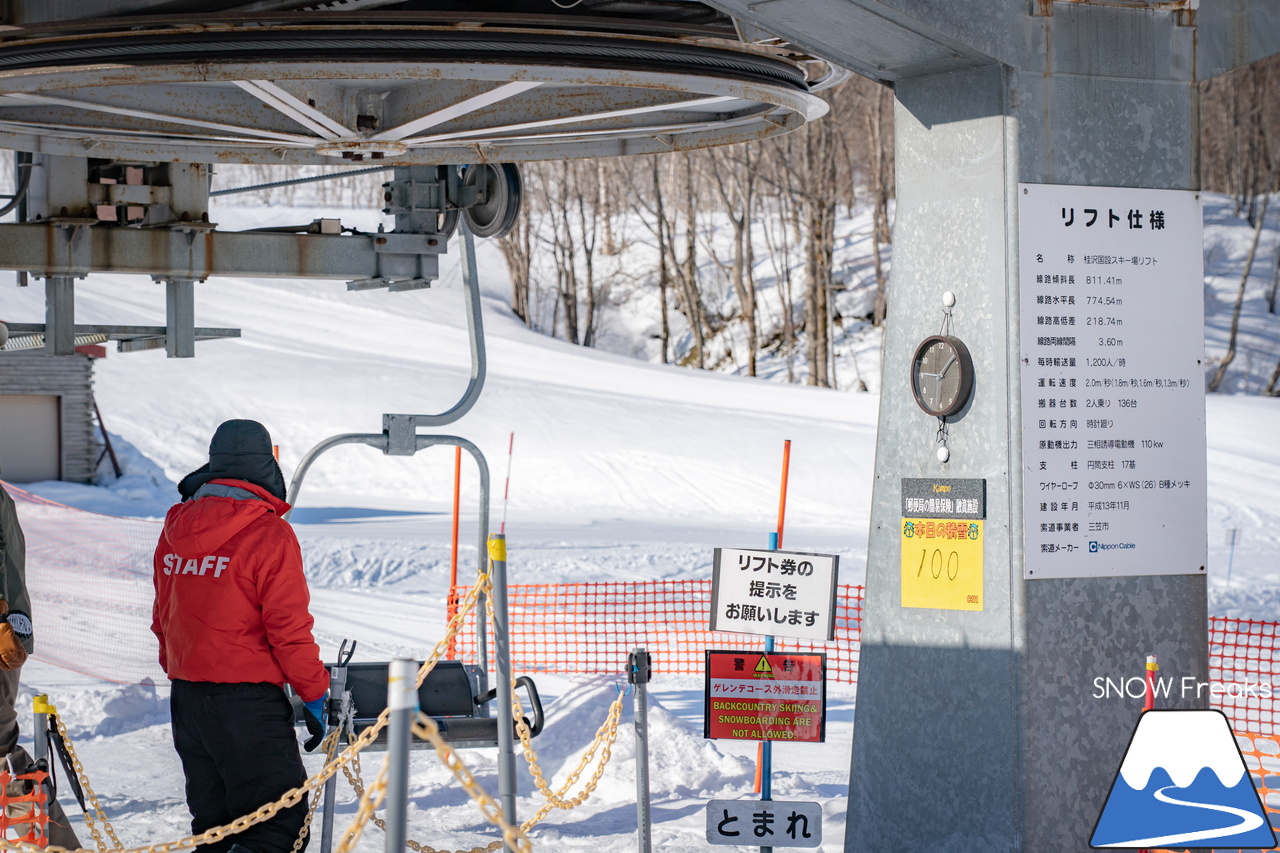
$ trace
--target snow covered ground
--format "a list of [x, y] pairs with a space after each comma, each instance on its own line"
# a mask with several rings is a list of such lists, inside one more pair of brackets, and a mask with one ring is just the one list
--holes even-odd
[[[484, 450], [494, 479], [494, 527], [505, 512], [512, 583], [707, 577], [714, 545], [762, 545], [775, 519], [782, 441], [793, 440], [786, 545], [842, 555], [842, 582], [859, 583], [865, 559], [874, 452], [877, 397], [679, 369], [571, 346], [530, 332], [506, 309], [506, 272], [495, 246], [480, 246], [490, 376], [480, 403], [454, 429]], [[103, 489], [45, 482], [32, 490], [54, 500], [109, 514], [158, 517], [176, 495], [172, 483], [203, 461], [208, 438], [222, 419], [247, 416], [264, 421], [279, 444], [286, 476], [309, 447], [337, 432], [380, 432], [382, 412], [436, 412], [446, 410], [465, 388], [469, 364], [455, 247], [439, 282], [428, 291], [347, 293], [340, 282], [219, 280], [197, 286], [197, 324], [244, 328], [242, 340], [201, 343], [195, 360], [167, 360], [158, 352], [111, 356], [96, 366], [97, 396], [109, 429], [120, 438], [130, 476]], [[443, 626], [453, 454], [435, 449], [408, 461], [349, 446], [329, 453], [311, 470], [294, 519], [307, 556], [321, 649], [331, 658], [344, 637], [360, 640], [360, 659], [425, 653]], [[1245, 305], [1243, 347], [1225, 393], [1208, 397], [1211, 607], [1215, 614], [1280, 619], [1280, 508], [1271, 494], [1280, 477], [1280, 400], [1253, 396], [1280, 356], [1280, 335], [1262, 296], [1280, 235], [1269, 228]], [[186, 824], [180, 769], [168, 741], [166, 690], [110, 685], [36, 661], [24, 670], [24, 698], [46, 690], [60, 706], [96, 787], [126, 844], [183, 835]], [[749, 795], [755, 745], [701, 738], [702, 683], [690, 677], [659, 677], [651, 695], [654, 848], [669, 853], [704, 850], [704, 801]], [[841, 850], [853, 711], [853, 693], [833, 686], [826, 745], [782, 744], [775, 749], [774, 797], [822, 802], [826, 852]], [[635, 824], [634, 755], [627, 715], [598, 795], [572, 813], [555, 813], [534, 834], [535, 850], [631, 850]], [[550, 723], [536, 746], [549, 771], [570, 767], [601, 721], [621, 679], [538, 676]], [[435, 848], [469, 848], [495, 837], [434, 758], [421, 751], [414, 758], [410, 836]], [[1207, 203], [1206, 350], [1220, 355], [1249, 234], [1220, 198]], [[77, 285], [77, 314], [81, 322], [160, 323], [164, 289], [144, 279], [97, 276]], [[222, 209], [213, 218], [236, 228], [305, 222], [321, 211]], [[0, 290], [0, 315], [12, 321], [39, 321], [43, 314], [42, 288]], [[463, 565], [475, 566], [475, 477], [464, 462]], [[472, 750], [465, 760], [490, 791], [497, 788], [491, 751]], [[876, 390], [878, 346], [861, 347], [858, 368]], [[515, 434], [509, 507], [501, 503], [509, 434]], [[524, 773], [518, 810], [528, 816], [540, 803]], [[354, 812], [354, 797], [339, 787], [339, 826]], [[345, 222], [371, 228], [373, 214], [343, 214]], [[381, 849], [382, 837], [371, 827], [360, 849]], [[1234, 558], [1226, 542], [1236, 529]]]

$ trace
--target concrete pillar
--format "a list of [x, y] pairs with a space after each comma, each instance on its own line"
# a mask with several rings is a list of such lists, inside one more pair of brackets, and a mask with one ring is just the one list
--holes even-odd
[[[1041, 57], [1044, 67], [1021, 71], [997, 62], [954, 73], [900, 79], [896, 84], [897, 211], [853, 751], [845, 851], [1085, 851], [1141, 703], [1094, 698], [1093, 677], [1142, 674], [1146, 654], [1157, 654], [1165, 671], [1207, 680], [1206, 587], [1203, 575], [1023, 581], [1017, 186], [1019, 182], [1194, 189], [1198, 124], [1192, 36], [1173, 14], [1061, 3], [1027, 28], [1029, 54]], [[900, 590], [900, 482], [917, 477], [986, 479], [985, 568], [982, 611], [903, 608]], [[969, 346], [977, 375], [972, 403], [949, 427], [950, 462], [942, 464], [935, 454], [938, 422], [918, 409], [906, 381], [915, 344], [938, 331], [946, 290], [957, 294], [952, 331]]]

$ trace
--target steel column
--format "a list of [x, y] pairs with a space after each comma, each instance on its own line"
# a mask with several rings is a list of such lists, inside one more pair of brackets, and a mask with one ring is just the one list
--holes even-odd
[[46, 279], [46, 316], [45, 349], [47, 354], [56, 356], [74, 355], [75, 348], [74, 278], [69, 276], [51, 276]]
[[[1208, 680], [1205, 578], [1177, 576], [1023, 580], [1023, 547], [1017, 191], [1018, 182], [1194, 189], [1197, 123], [1194, 40], [1174, 13], [1054, 2], [1051, 15], [1026, 22], [1029, 52], [1041, 65], [1023, 70], [996, 63], [949, 74], [899, 77], [896, 84], [897, 208], [894, 275], [885, 345], [885, 384], [881, 401], [845, 850], [1084, 851], [1139, 709], [1093, 696], [1092, 678], [1139, 671], [1146, 655], [1155, 651], [1182, 675]], [[987, 506], [983, 611], [906, 608], [901, 605], [901, 480], [906, 477], [985, 478]], [[934, 453], [938, 423], [917, 408], [904, 377], [915, 344], [938, 328], [945, 289], [956, 293], [953, 331], [969, 345], [977, 377], [973, 402], [949, 427], [950, 462], [940, 463]], [[929, 790], [929, 820], [919, 820], [919, 791]]]
[[165, 281], [166, 293], [166, 330], [165, 343], [167, 358], [191, 358], [195, 356], [194, 281], [181, 279]]

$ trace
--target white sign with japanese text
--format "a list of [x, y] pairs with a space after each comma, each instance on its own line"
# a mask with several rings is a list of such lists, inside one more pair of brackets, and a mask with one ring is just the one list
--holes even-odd
[[792, 802], [768, 800], [711, 800], [707, 807], [706, 838], [709, 843], [719, 845], [814, 848], [821, 845], [822, 812], [820, 804], [815, 802]]
[[1203, 222], [1199, 194], [1189, 191], [1024, 184], [1019, 185], [1019, 225], [1025, 575], [1026, 579], [1204, 573], [1207, 559], [1207, 498], [1202, 240]]
[[833, 639], [838, 556], [794, 552], [724, 548], [716, 548], [714, 555], [711, 630], [790, 637], [821, 641]]

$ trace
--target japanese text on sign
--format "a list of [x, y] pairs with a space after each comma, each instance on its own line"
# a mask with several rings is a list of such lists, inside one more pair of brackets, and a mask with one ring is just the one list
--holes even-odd
[[822, 813], [820, 804], [813, 802], [792, 802], [768, 800], [755, 801], [743, 800], [711, 800], [707, 807], [706, 839], [711, 844], [742, 846], [797, 847], [806, 848], [819, 847], [822, 842]]
[[903, 478], [901, 482], [902, 492], [902, 515], [906, 517], [982, 519], [986, 517], [986, 481], [982, 479], [925, 478]]
[[707, 650], [706, 662], [704, 733], [707, 738], [804, 742], [822, 742], [825, 738], [825, 654], [795, 654]]
[[1023, 184], [1019, 193], [1025, 577], [1040, 578], [1203, 572], [1206, 561], [1206, 455], [1203, 381], [1202, 216], [1198, 194], [1179, 191]]
[[794, 637], [817, 640], [828, 640], [834, 638], [834, 611], [838, 565], [837, 556], [792, 552], [724, 548], [715, 550], [710, 630]]
[[983, 607], [984, 553], [983, 538], [983, 521], [949, 521], [914, 518], [903, 518], [901, 534], [901, 590], [903, 607], [981, 611]]

